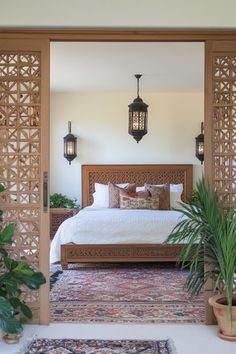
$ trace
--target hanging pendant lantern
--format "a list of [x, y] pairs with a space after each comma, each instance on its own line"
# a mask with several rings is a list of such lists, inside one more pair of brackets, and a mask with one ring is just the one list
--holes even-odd
[[70, 165], [71, 163], [71, 162], [77, 155], [77, 138], [72, 134], [71, 133], [71, 123], [69, 120], [68, 124], [68, 128], [69, 132], [68, 133], [64, 138], [64, 156], [69, 162]]
[[203, 164], [204, 158], [204, 136], [203, 132], [204, 130], [203, 121], [201, 124], [201, 133], [195, 138], [196, 142], [196, 152], [195, 154], [197, 158], [201, 161], [201, 164]]
[[147, 132], [147, 127], [148, 109], [147, 111], [148, 106], [139, 96], [139, 79], [140, 79], [142, 75], [140, 74], [136, 74], [135, 76], [137, 80], [137, 96], [132, 103], [128, 105], [129, 109], [129, 126], [128, 133], [133, 136], [133, 137], [137, 142], [138, 143]]

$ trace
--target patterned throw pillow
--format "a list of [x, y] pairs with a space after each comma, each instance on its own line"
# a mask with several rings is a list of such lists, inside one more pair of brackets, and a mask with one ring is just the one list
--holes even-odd
[[154, 197], [158, 197], [159, 199], [159, 210], [170, 210], [170, 186], [169, 184], [165, 184], [158, 186], [151, 185], [147, 184], [145, 184], [145, 189], [150, 192], [151, 196]]
[[151, 197], [148, 191], [144, 192], [128, 193], [124, 191], [120, 191], [120, 208], [123, 209], [143, 209], [158, 210], [159, 208], [159, 198], [157, 197]]
[[120, 191], [123, 190], [127, 191], [128, 192], [135, 192], [136, 188], [136, 185], [134, 184], [127, 184], [127, 186], [123, 188], [119, 187], [118, 186], [114, 184], [109, 182], [108, 184], [109, 198], [109, 208], [120, 208]]

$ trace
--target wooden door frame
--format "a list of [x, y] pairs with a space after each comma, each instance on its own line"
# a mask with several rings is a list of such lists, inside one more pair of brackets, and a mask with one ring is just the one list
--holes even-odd
[[180, 41], [189, 42], [187, 41], [196, 42], [202, 42], [214, 40], [236, 40], [236, 30], [225, 30], [227, 29], [217, 30], [200, 29], [196, 30], [188, 29], [180, 30], [136, 29], [69, 29], [47, 28], [43, 29], [37, 28], [33, 29], [21, 28], [0, 28], [0, 34], [2, 38], [32, 38], [47, 39], [50, 41], [89, 41], [96, 42], [94, 41], [133, 42], [139, 42], [143, 41], [152, 42], [158, 41], [169, 42], [176, 42]]
[[[0, 29], [0, 38], [11, 39], [45, 39], [51, 42], [59, 41], [104, 42], [197, 42], [210, 43], [213, 41], [236, 41], [236, 30], [209, 30], [205, 29], [197, 30], [159, 30], [155, 29], [151, 30], [137, 29], [132, 30], [128, 29], [57, 29], [48, 28], [44, 29], [4, 28], [6, 29]], [[44, 307], [44, 318], [41, 323], [46, 324], [49, 317], [49, 306], [46, 310], [49, 293], [44, 292], [45, 300], [39, 304]], [[205, 102], [205, 124], [207, 128], [205, 131], [205, 135], [210, 134], [210, 124], [208, 120], [210, 119], [209, 113], [206, 109], [206, 100]], [[205, 174], [211, 181], [211, 167], [205, 164]], [[213, 323], [212, 316], [208, 308], [207, 313], [208, 318], [205, 322], [209, 324]], [[44, 264], [46, 254], [45, 249], [40, 254], [40, 262]], [[206, 78], [209, 78], [209, 68], [205, 65], [205, 88], [206, 86]], [[43, 107], [47, 111], [50, 107]], [[45, 264], [49, 263], [47, 259]], [[207, 55], [206, 50], [204, 55]]]

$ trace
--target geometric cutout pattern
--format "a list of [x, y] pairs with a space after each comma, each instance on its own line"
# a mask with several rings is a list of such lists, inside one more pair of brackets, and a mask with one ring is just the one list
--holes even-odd
[[214, 187], [218, 192], [220, 201], [224, 203], [225, 207], [236, 207], [236, 55], [217, 55], [219, 54], [213, 56], [213, 115], [212, 120], [213, 124], [212, 135], [212, 139], [213, 183]]
[[[16, 226], [13, 245], [9, 249], [10, 253], [18, 259], [23, 260], [32, 264], [38, 269], [39, 265], [39, 246], [40, 224], [40, 167], [41, 133], [40, 129], [41, 77], [40, 52], [18, 52], [0, 51], [0, 149], [1, 159], [0, 164], [1, 182], [6, 187], [6, 191], [0, 195], [0, 202], [5, 204], [1, 207], [4, 211], [4, 223], [14, 222]], [[34, 312], [37, 313], [39, 308], [39, 296], [38, 291], [31, 291], [27, 288], [23, 289], [24, 300], [33, 304]]]

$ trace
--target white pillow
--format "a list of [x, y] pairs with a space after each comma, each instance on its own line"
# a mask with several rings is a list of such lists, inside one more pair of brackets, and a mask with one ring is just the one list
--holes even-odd
[[145, 186], [140, 186], [136, 187], [136, 192], [140, 192], [145, 191]]
[[[95, 183], [95, 191], [93, 194], [93, 199], [94, 201], [92, 205], [90, 206], [97, 207], [103, 207], [108, 208], [109, 206], [109, 193], [108, 184]], [[124, 189], [128, 184], [128, 183], [125, 183], [116, 185]]]
[[183, 184], [170, 184], [170, 191], [173, 192], [181, 192], [182, 194], [183, 190]]
[[171, 210], [173, 208], [179, 208], [180, 206], [180, 204], [178, 203], [182, 202], [181, 197], [182, 191], [170, 191], [170, 206]]

